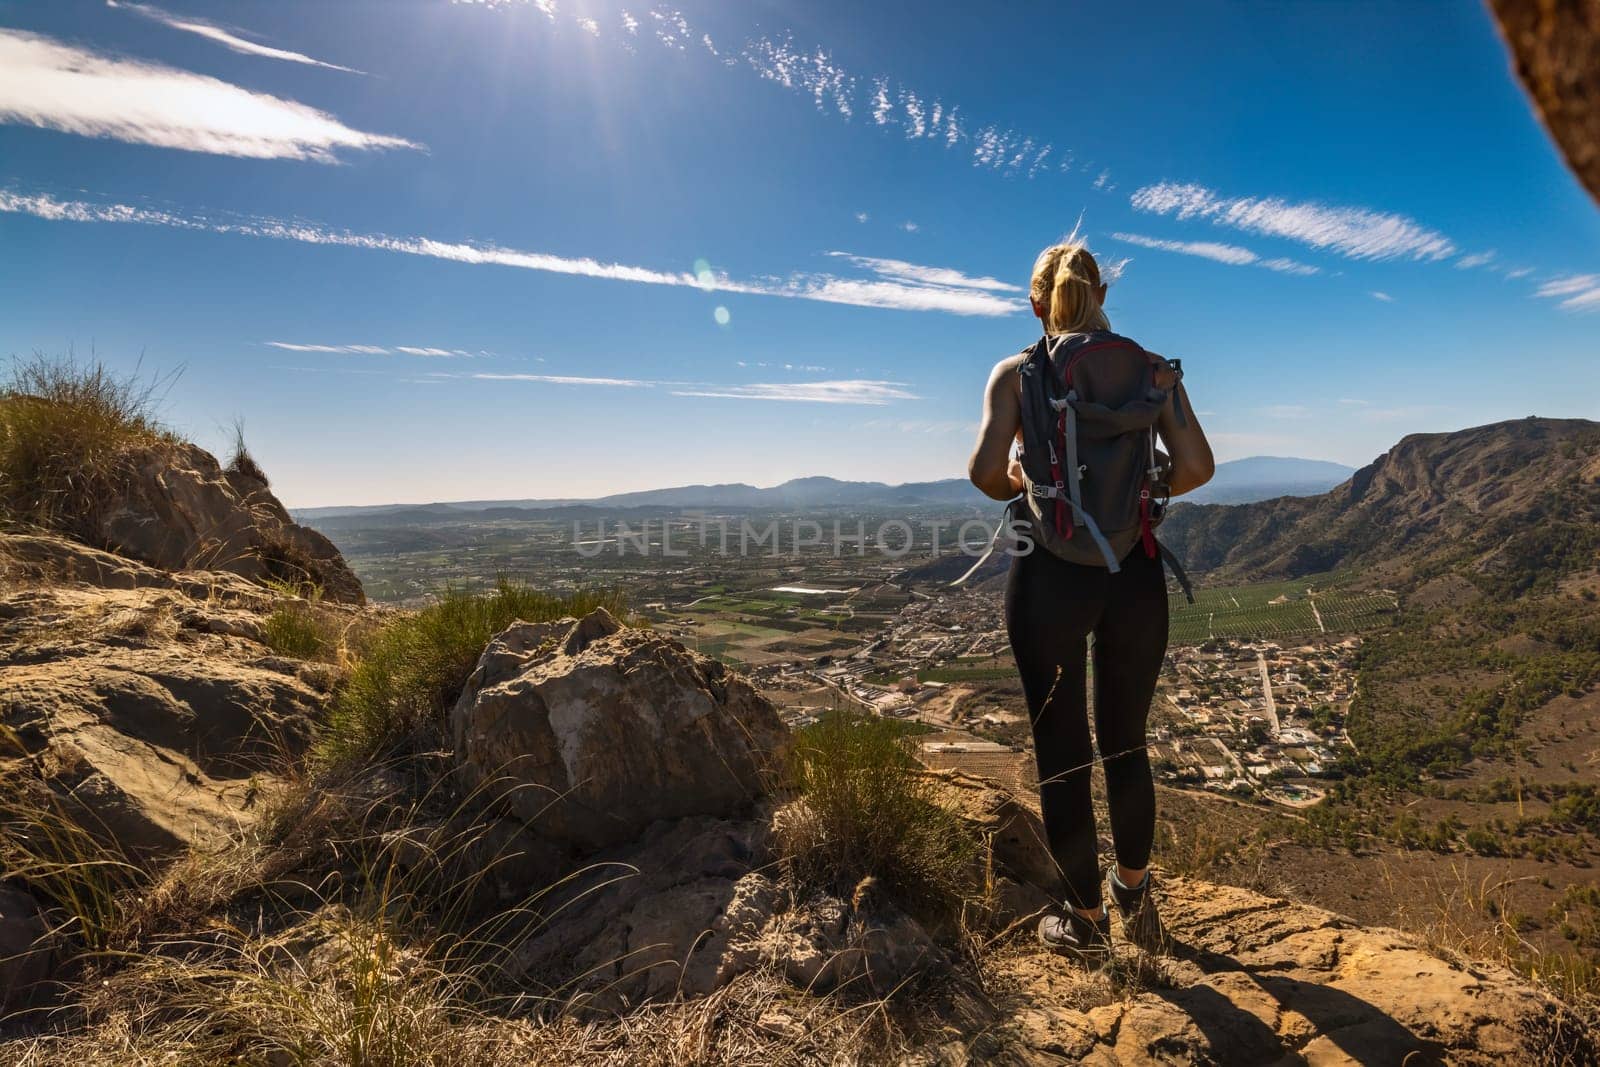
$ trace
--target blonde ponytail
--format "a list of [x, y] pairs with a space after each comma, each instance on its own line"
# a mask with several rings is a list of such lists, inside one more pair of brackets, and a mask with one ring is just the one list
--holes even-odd
[[1097, 291], [1102, 283], [1098, 264], [1083, 242], [1074, 234], [1063, 242], [1046, 249], [1040, 254], [1034, 266], [1030, 288], [1031, 299], [1041, 308], [1045, 331], [1051, 334], [1076, 333], [1110, 329], [1109, 322], [1101, 306]]

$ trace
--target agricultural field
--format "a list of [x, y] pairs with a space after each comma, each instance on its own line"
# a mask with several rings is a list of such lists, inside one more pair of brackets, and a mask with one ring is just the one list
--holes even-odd
[[1266, 639], [1356, 632], [1387, 623], [1399, 605], [1394, 594], [1386, 590], [1363, 590], [1350, 587], [1352, 575], [1335, 573], [1289, 580], [1213, 588], [1197, 587], [1193, 606], [1178, 594], [1170, 599], [1170, 639], [1173, 644], [1196, 644], [1213, 638]]

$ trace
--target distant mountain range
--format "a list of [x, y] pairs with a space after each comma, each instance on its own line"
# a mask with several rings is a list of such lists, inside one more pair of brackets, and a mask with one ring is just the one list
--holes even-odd
[[[989, 501], [964, 478], [894, 485], [878, 482], [859, 482], [818, 476], [794, 479], [766, 489], [741, 483], [683, 486], [615, 494], [593, 499], [558, 498], [295, 509], [297, 520], [315, 523], [331, 520], [375, 519], [387, 525], [399, 522], [435, 522], [458, 518], [514, 517], [519, 512], [559, 509], [682, 508], [750, 509], [821, 508], [869, 505], [907, 507], [950, 505], [986, 505]], [[1324, 492], [1348, 478], [1355, 468], [1318, 460], [1262, 456], [1219, 463], [1213, 482], [1185, 498], [1198, 503], [1240, 503], [1288, 495], [1310, 495]]]
[[1504, 576], [1510, 588], [1595, 565], [1600, 538], [1600, 424], [1588, 420], [1527, 417], [1453, 432], [1410, 435], [1326, 494], [1262, 500], [1236, 506], [1176, 505], [1161, 528], [1161, 538], [1194, 570], [1243, 579], [1288, 578], [1355, 565], [1390, 582], [1411, 573], [1430, 573], [1460, 567], [1474, 573]]

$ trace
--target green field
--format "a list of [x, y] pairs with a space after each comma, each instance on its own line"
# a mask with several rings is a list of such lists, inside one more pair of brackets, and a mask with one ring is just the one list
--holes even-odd
[[1211, 638], [1278, 638], [1356, 632], [1385, 622], [1397, 607], [1394, 595], [1386, 591], [1357, 590], [1348, 587], [1349, 576], [1336, 574], [1311, 576], [1292, 580], [1210, 588], [1197, 585], [1194, 605], [1188, 604], [1180, 594], [1170, 599], [1170, 641], [1176, 644], [1196, 644]]

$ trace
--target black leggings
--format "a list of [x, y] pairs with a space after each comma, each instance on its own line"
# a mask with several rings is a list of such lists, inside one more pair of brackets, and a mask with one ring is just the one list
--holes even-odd
[[1102, 902], [1096, 827], [1091, 795], [1092, 750], [1086, 692], [1086, 635], [1094, 633], [1095, 735], [1104, 767], [1113, 840], [1119, 864], [1131, 869], [1148, 865], [1154, 835], [1155, 795], [1146, 746], [1146, 722], [1168, 640], [1168, 604], [1162, 561], [1149, 558], [1137, 544], [1115, 575], [1102, 567], [1069, 563], [1040, 548], [1012, 560], [1005, 596], [1006, 624], [1032, 722], [1043, 820], [1052, 854], [1064, 877], [1070, 905], [1094, 910]]

